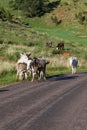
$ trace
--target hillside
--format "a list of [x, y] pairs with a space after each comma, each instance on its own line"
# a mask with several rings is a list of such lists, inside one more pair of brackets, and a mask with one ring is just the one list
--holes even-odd
[[[13, 16], [13, 22], [5, 21], [0, 20], [0, 33], [1, 37], [0, 38], [0, 42], [1, 44], [4, 43], [20, 45], [20, 44], [28, 46], [32, 46], [36, 45], [38, 49], [38, 45], [42, 48], [46, 42], [46, 41], [51, 40], [53, 41], [54, 46], [56, 46], [58, 42], [59, 42], [62, 40], [65, 42], [66, 46], [66, 48], [70, 48], [71, 45], [72, 49], [71, 47], [71, 53], [75, 53], [77, 55], [81, 56], [80, 53], [81, 53], [80, 50], [82, 49], [84, 50], [84, 54], [85, 56], [85, 51], [84, 46], [87, 46], [87, 25], [86, 20], [83, 22], [85, 23], [80, 23], [77, 17], [75, 16], [82, 12], [85, 12], [85, 14], [84, 13], [81, 15], [85, 15], [85, 18], [87, 17], [86, 10], [87, 12], [87, 0], [71, 0], [69, 1], [65, 0], [61, 0], [60, 4], [51, 11], [43, 16], [41, 17], [29, 18], [24, 16], [21, 11], [17, 10], [14, 10], [8, 6], [10, 5], [8, 4], [10, 0], [2, 0], [4, 1], [0, 1], [0, 3], [1, 7], [5, 8], [5, 10], [10, 12]], [[50, 0], [51, 5], [56, 0]], [[74, 50], [73, 46], [76, 46], [76, 50]], [[78, 52], [77, 50], [79, 50], [79, 54]], [[46, 54], [44, 55], [48, 55], [50, 54]], [[80, 46], [77, 45], [79, 44]], [[43, 51], [46, 49], [42, 50]], [[40, 56], [40, 51], [39, 54]], [[34, 36], [34, 40], [33, 38]], [[59, 22], [60, 21], [62, 22]], [[80, 47], [81, 46], [83, 47]]]
[[[55, 6], [53, 5], [57, 4], [56, 1], [57, 0], [50, 0], [50, 4], [52, 4], [49, 6], [52, 6], [52, 9], [49, 13], [45, 14], [44, 19], [45, 24], [50, 25], [51, 23], [51, 27], [53, 22], [54, 22], [52, 19], [52, 17], [56, 17], [58, 19], [62, 20], [62, 25], [63, 25], [67, 24], [76, 25], [74, 24], [79, 25], [78, 20], [76, 17], [76, 15], [78, 15], [80, 13], [85, 12], [86, 14], [86, 18], [87, 16], [87, 0], [68, 0], [70, 1], [66, 0], [61, 0], [61, 2], [57, 5]], [[19, 10], [15, 10], [10, 7], [9, 8], [9, 4], [10, 0], [2, 0], [4, 1], [0, 1], [0, 7], [3, 7], [7, 10], [12, 11], [10, 12], [16, 16], [13, 16], [17, 18], [19, 17], [22, 21], [24, 17], [25, 19], [27, 18], [23, 16], [23, 13]], [[84, 13], [83, 15], [85, 15]], [[53, 7], [54, 6], [54, 9]]]
[[80, 14], [78, 13], [86, 12], [86, 18], [87, 16], [87, 0], [76, 0], [79, 2], [72, 2], [75, 0], [68, 0], [70, 1], [64, 0], [62, 0], [60, 4], [61, 5], [57, 5], [59, 6], [53, 10], [50, 14], [47, 14], [46, 21], [47, 24], [50, 24], [48, 23], [52, 24], [52, 19], [50, 18], [54, 17], [58, 18], [56, 19], [62, 20], [62, 25], [66, 26], [67, 25], [75, 26], [78, 27], [76, 26], [80, 27], [78, 26], [82, 27], [80, 23], [77, 21], [80, 20], [76, 18], [76, 15]]

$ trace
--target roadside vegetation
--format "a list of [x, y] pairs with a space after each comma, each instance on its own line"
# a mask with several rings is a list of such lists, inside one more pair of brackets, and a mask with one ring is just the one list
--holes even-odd
[[[87, 1], [85, 0], [69, 0], [71, 1], [64, 0], [58, 1], [54, 0], [50, 0], [48, 4], [50, 9], [50, 11], [48, 10], [44, 11], [44, 14], [41, 14], [41, 16], [35, 16], [30, 17], [24, 14], [21, 9], [17, 8], [18, 9], [13, 9], [13, 7], [9, 5], [10, 0], [2, 0], [4, 1], [0, 1], [0, 86], [6, 85], [10, 83], [16, 82], [15, 78], [16, 74], [16, 69], [15, 71], [17, 61], [20, 56], [20, 53], [24, 52], [28, 53], [31, 52], [31, 57], [38, 56], [43, 56], [50, 61], [50, 63], [47, 67], [47, 76], [55, 75], [60, 74], [66, 73], [70, 73], [71, 71], [67, 66], [67, 61], [68, 57], [73, 55], [78, 57], [79, 61], [79, 66], [78, 71], [83, 71], [87, 70]], [[56, 45], [63, 40], [65, 47], [64, 51], [56, 50]], [[50, 40], [53, 44], [53, 48], [46, 46], [46, 42]], [[58, 2], [57, 6], [56, 6], [55, 2]], [[45, 10], [46, 9], [46, 5], [44, 9]]]

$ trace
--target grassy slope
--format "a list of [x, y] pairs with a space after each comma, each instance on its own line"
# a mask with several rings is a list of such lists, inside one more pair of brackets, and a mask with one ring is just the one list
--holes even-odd
[[[43, 17], [42, 18], [38, 18], [30, 19], [29, 22], [32, 27], [36, 30], [43, 32], [47, 32], [51, 37], [56, 37], [60, 39], [61, 40], [68, 41], [74, 43], [85, 44], [86, 46], [87, 42], [86, 42], [87, 40], [87, 27], [85, 26], [80, 25], [75, 17], [75, 13], [76, 15], [79, 11], [86, 10], [87, 6], [84, 5], [84, 1], [86, 0], [82, 1], [80, 0], [80, 2], [79, 2], [75, 5], [73, 4], [73, 0], [68, 1], [69, 5], [65, 5], [65, 2], [66, 4], [67, 0], [62, 0], [61, 4], [62, 5], [57, 7], [59, 8], [54, 9], [51, 13], [47, 14]], [[55, 16], [59, 19], [62, 19], [63, 22], [62, 23], [60, 26], [55, 26], [51, 19], [51, 16]]]
[[7, 8], [8, 6], [8, 2], [11, 0], [2, 0], [4, 1], [0, 1], [0, 6]]
[[[31, 27], [37, 31], [43, 32], [47, 32], [51, 37], [58, 37], [60, 39], [71, 42], [83, 44], [86, 44], [87, 38], [86, 33], [87, 35], [87, 30], [86, 28], [81, 26], [78, 24], [76, 19], [74, 18], [76, 13], [80, 11], [78, 10], [84, 9], [85, 11], [86, 7], [83, 3], [85, 2], [82, 1], [81, 3], [81, 0], [80, 1], [77, 5], [76, 3], [76, 9], [75, 6], [73, 4], [72, 0], [69, 1], [69, 5], [66, 6], [65, 3], [68, 1], [66, 0], [61, 0], [62, 2], [61, 1], [61, 6], [58, 6], [58, 8], [54, 9], [55, 10], [50, 13], [45, 15], [44, 17], [31, 19], [24, 18], [24, 19], [22, 18], [21, 20], [30, 24]], [[23, 32], [22, 33], [26, 32], [25, 33], [25, 35], [27, 35], [29, 30], [16, 26], [14, 28], [14, 33], [12, 29], [13, 29], [12, 26], [8, 26], [8, 28], [4, 27], [6, 28], [6, 30], [4, 29], [3, 28], [4, 25], [2, 25], [2, 30], [3, 32], [7, 30], [8, 32], [6, 33], [9, 34], [4, 37], [11, 39], [8, 35], [11, 34], [12, 38], [12, 39], [15, 43], [17, 41], [14, 41], [15, 38], [19, 43], [23, 41], [23, 42], [25, 41], [26, 37], [22, 36], [23, 38], [21, 41], [21, 36], [18, 36], [18, 39], [15, 35], [23, 35], [19, 33]], [[52, 23], [51, 16], [54, 15], [58, 17], [59, 18], [63, 19], [63, 22], [61, 26], [56, 26]], [[10, 0], [4, 0], [0, 2], [3, 7], [3, 5], [7, 7], [8, 7], [8, 1]], [[69, 11], [68, 8], [71, 8]], [[49, 0], [52, 1], [54, 0]], [[26, 42], [28, 41], [27, 39]], [[12, 33], [11, 32], [12, 30]], [[2, 32], [1, 33], [2, 35]], [[17, 34], [16, 33], [17, 31]], [[23, 40], [24, 38], [24, 41]]]

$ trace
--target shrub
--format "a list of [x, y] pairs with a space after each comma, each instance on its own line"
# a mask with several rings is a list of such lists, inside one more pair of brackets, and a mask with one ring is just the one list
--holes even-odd
[[1, 20], [6, 21], [6, 12], [4, 8], [2, 7], [0, 7], [0, 19], [3, 19]]
[[53, 22], [54, 23], [57, 25], [58, 25], [63, 21], [59, 19], [55, 16], [51, 16], [51, 19]]
[[86, 1], [84, 3], [87, 7], [87, 1]]
[[64, 5], [68, 6], [66, 5], [70, 5], [70, 2], [69, 1], [65, 1], [64, 4]]
[[8, 44], [13, 44], [15, 42], [11, 41], [8, 41]]
[[11, 21], [12, 21], [13, 16], [10, 12], [6, 10], [2, 7], [0, 7], [0, 19], [3, 21], [8, 21], [6, 20]]
[[81, 24], [87, 24], [87, 12], [85, 11], [81, 12], [80, 12], [74, 16], [79, 20], [77, 21]]
[[28, 26], [29, 26], [29, 23], [25, 21], [21, 23], [25, 25]]
[[0, 39], [0, 44], [3, 44], [3, 41], [4, 40]]

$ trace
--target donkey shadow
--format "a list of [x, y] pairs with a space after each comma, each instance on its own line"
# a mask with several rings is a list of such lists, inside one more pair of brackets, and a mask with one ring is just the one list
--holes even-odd
[[64, 80], [69, 80], [74, 79], [78, 77], [78, 75], [69, 75], [61, 74], [59, 75], [55, 75], [47, 77], [48, 80], [51, 81]]
[[7, 89], [0, 89], [0, 93], [6, 92], [10, 90]]

